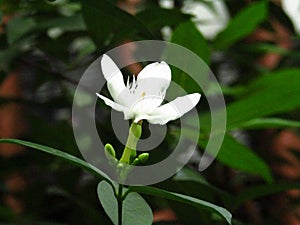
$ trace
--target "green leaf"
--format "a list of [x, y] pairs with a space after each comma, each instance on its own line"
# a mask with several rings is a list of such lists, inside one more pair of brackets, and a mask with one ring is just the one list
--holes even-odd
[[227, 120], [227, 128], [232, 129], [237, 127], [241, 124], [250, 120], [267, 116], [291, 111], [300, 108], [300, 103], [299, 99], [300, 93], [300, 69], [287, 69], [275, 72], [260, 77], [250, 84], [244, 89], [247, 91], [243, 93], [243, 97], [239, 100], [228, 105], [227, 110], [228, 117]]
[[79, 31], [86, 30], [85, 24], [83, 20], [82, 15], [78, 14], [72, 16], [66, 17], [64, 16], [52, 18], [46, 18], [39, 16], [29, 18], [25, 17], [17, 17], [10, 20], [7, 26], [7, 35], [8, 43], [11, 44], [17, 41], [24, 36], [28, 34], [33, 32], [37, 32], [46, 30], [50, 28], [57, 28], [63, 31]]
[[192, 16], [182, 13], [180, 10], [176, 9], [165, 9], [158, 7], [154, 7], [152, 8], [148, 8], [138, 13], [137, 13], [136, 17], [138, 18], [146, 25], [149, 30], [154, 31], [159, 30], [165, 26], [175, 26], [181, 23], [182, 22], [189, 20]]
[[289, 51], [288, 49], [278, 46], [274, 44], [258, 43], [254, 43], [256, 44], [250, 44], [252, 45], [247, 44], [244, 48], [246, 50], [250, 52], [267, 53], [274, 53], [285, 56], [286, 55], [291, 55], [292, 51]]
[[[123, 218], [122, 225], [139, 225], [141, 224], [146, 225], [152, 225], [153, 217], [151, 209], [147, 203], [139, 194], [135, 192], [131, 192], [126, 195], [123, 201], [122, 210], [122, 220]], [[105, 211], [111, 220], [115, 225], [118, 225], [118, 201], [116, 197], [115, 192], [112, 186], [105, 181], [101, 181], [98, 186], [97, 191], [99, 199]]]
[[266, 19], [268, 10], [268, 6], [266, 1], [260, 1], [256, 3], [253, 3], [242, 11], [237, 14], [230, 22], [225, 30], [220, 33], [216, 38], [214, 42], [214, 47], [218, 49], [223, 49], [228, 47], [237, 41], [245, 37], [255, 30], [258, 25]]
[[0, 25], [2, 23], [3, 15], [2, 11], [0, 9]]
[[[223, 164], [228, 166], [231, 168], [246, 172], [252, 174], [260, 176], [266, 180], [266, 181], [271, 182], [272, 180], [272, 176], [270, 170], [268, 166], [261, 158], [257, 156], [255, 152], [244, 145], [235, 140], [231, 135], [225, 134], [223, 142], [219, 151], [216, 157], [217, 160]], [[204, 136], [199, 138], [198, 145], [205, 149], [207, 144], [206, 136], [205, 138]], [[194, 130], [192, 129], [186, 129], [184, 133], [187, 135], [186, 138], [189, 138], [189, 133], [193, 134]], [[215, 155], [214, 152], [210, 154]]]
[[102, 207], [103, 205], [104, 210], [113, 223], [114, 225], [118, 225], [118, 203], [117, 199], [115, 195], [115, 192], [112, 186], [105, 181], [103, 181], [98, 184], [98, 186], [97, 191], [99, 200], [100, 200]]
[[232, 197], [227, 193], [221, 189], [218, 188], [214, 186], [207, 182], [203, 176], [198, 172], [198, 173], [190, 168], [184, 167], [179, 171], [178, 171], [174, 177], [173, 176], [174, 181], [189, 182], [193, 182], [198, 184], [208, 189], [211, 191], [218, 193], [219, 197], [223, 198], [221, 199], [227, 202], [231, 202]]
[[33, 30], [33, 29], [36, 25], [36, 24], [33, 18], [15, 17], [9, 21], [7, 25], [7, 40], [9, 44], [11, 44], [19, 39], [24, 35]]
[[274, 44], [258, 43], [248, 44], [250, 43], [246, 43], [244, 44], [246, 45], [241, 48], [244, 49], [250, 53], [257, 53], [261, 54], [266, 53], [274, 53], [282, 56], [289, 57], [296, 59], [300, 57], [300, 55], [299, 51], [295, 50], [289, 50], [283, 47], [278, 46]]
[[120, 9], [112, 4], [106, 0], [91, 0], [87, 1], [83, 0], [81, 1], [82, 7], [82, 12], [88, 29], [94, 41], [99, 48], [102, 48], [109, 43], [112, 39], [114, 35], [124, 39], [129, 37], [133, 34], [141, 34], [143, 38], [153, 39], [152, 35], [146, 27], [140, 20], [128, 13]]
[[270, 195], [281, 192], [293, 189], [300, 189], [300, 183], [270, 183], [272, 184], [267, 184], [256, 186], [251, 187], [246, 189], [239, 193], [235, 200], [234, 205], [236, 207], [250, 200], [256, 199], [265, 196]]
[[244, 145], [236, 141], [234, 138], [227, 134], [225, 135], [223, 143], [219, 151], [217, 156], [217, 160], [226, 165], [234, 169], [240, 170], [252, 174], [258, 175], [264, 178], [268, 182], [272, 181], [272, 176], [269, 168], [267, 164], [250, 149]]
[[298, 121], [289, 120], [278, 118], [257, 118], [259, 119], [254, 119], [240, 124], [238, 128], [247, 129], [256, 129], [275, 128], [283, 128], [290, 127], [299, 128], [300, 126], [300, 122]]
[[151, 225], [153, 221], [153, 216], [152, 211], [148, 204], [147, 203], [139, 194], [135, 192], [130, 192], [126, 197], [123, 203], [123, 225], [142, 225], [140, 224], [147, 225]]
[[112, 184], [112, 182], [110, 178], [103, 172], [97, 168], [86, 162], [74, 156], [59, 150], [46, 146], [26, 141], [14, 139], [0, 139], [0, 143], [9, 143], [21, 145], [35, 149], [52, 155], [56, 156], [69, 162], [83, 169], [84, 169], [97, 177], [101, 179], [103, 179]]
[[35, 18], [36, 22], [36, 29], [42, 30], [41, 29], [55, 28], [59, 28], [63, 30], [64, 31], [79, 31], [86, 30], [86, 27], [83, 19], [81, 14], [77, 14], [75, 15], [66, 17], [66, 16], [57, 17], [53, 18], [41, 18], [37, 17]]
[[[204, 64], [208, 64], [210, 59], [210, 52], [207, 45], [206, 41], [202, 35], [195, 26], [195, 25], [192, 21], [188, 21], [180, 24], [174, 31], [171, 40], [174, 43], [184, 47], [190, 50], [192, 54], [199, 56], [203, 61], [203, 65], [199, 65], [196, 69], [200, 79], [205, 83], [209, 74], [208, 67]], [[200, 88], [198, 84], [187, 74], [184, 71], [172, 66], [172, 80], [189, 93], [200, 92]], [[182, 68], [186, 67], [189, 65], [194, 64], [186, 57], [174, 57], [174, 55], [182, 53], [174, 52], [172, 48], [168, 49], [167, 47], [165, 54], [166, 59], [172, 61], [176, 61], [182, 65]], [[183, 94], [179, 92], [172, 93], [170, 89], [167, 95], [171, 94], [177, 96]]]
[[183, 182], [183, 190], [186, 190], [186, 185], [187, 187], [188, 183], [192, 182], [192, 186], [193, 187], [188, 190], [192, 190], [195, 188], [200, 189], [198, 188], [202, 188], [201, 192], [205, 193], [205, 197], [207, 197], [209, 192], [210, 193], [217, 194], [224, 204], [229, 205], [232, 201], [232, 196], [226, 192], [214, 186], [207, 182], [203, 176], [190, 168], [184, 167], [173, 177], [173, 180], [179, 182]]
[[210, 58], [210, 53], [206, 40], [196, 27], [194, 23], [192, 21], [188, 21], [188, 22], [181, 23], [174, 31], [172, 37], [171, 42], [175, 43], [187, 48], [192, 51], [200, 57], [205, 63], [209, 64]]
[[197, 173], [194, 171], [188, 168], [184, 167], [175, 175], [173, 179], [176, 181], [191, 181], [199, 183], [205, 185], [210, 185], [201, 174]]
[[[244, 145], [236, 141], [233, 137], [228, 134], [226, 134], [223, 141], [222, 145], [216, 157], [217, 160], [225, 165], [229, 166], [231, 168], [235, 169], [252, 174], [260, 176], [270, 183], [272, 180], [272, 176], [269, 168], [267, 164], [250, 149]], [[205, 149], [207, 142], [202, 140], [199, 140], [198, 145]]]
[[225, 209], [208, 202], [192, 197], [172, 192], [167, 191], [160, 189], [148, 186], [132, 186], [129, 188], [129, 192], [137, 192], [145, 194], [159, 197], [184, 203], [194, 206], [207, 211], [215, 213], [219, 215], [225, 219], [230, 225], [231, 223], [231, 214]]

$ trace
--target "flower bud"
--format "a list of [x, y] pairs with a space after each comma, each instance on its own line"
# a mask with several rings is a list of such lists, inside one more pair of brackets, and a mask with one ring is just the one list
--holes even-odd
[[139, 164], [140, 162], [138, 158], [135, 158], [132, 164], [132, 166], [135, 166]]
[[114, 158], [115, 158], [116, 154], [114, 149], [112, 145], [108, 143], [105, 145], [105, 154], [108, 159], [110, 155], [111, 156]]
[[145, 162], [147, 161], [149, 157], [149, 153], [143, 153], [138, 156], [139, 162], [143, 163], [147, 163]]

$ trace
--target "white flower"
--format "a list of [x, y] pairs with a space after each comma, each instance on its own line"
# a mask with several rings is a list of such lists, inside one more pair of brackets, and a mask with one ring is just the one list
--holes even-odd
[[218, 33], [225, 29], [227, 25], [230, 18], [228, 10], [223, 0], [211, 1], [184, 1], [184, 5], [182, 9], [183, 12], [191, 14], [194, 16], [193, 20], [197, 25], [197, 27], [203, 35], [205, 37], [208, 39], [214, 39]]
[[285, 12], [289, 17], [292, 22], [295, 29], [298, 34], [300, 34], [300, 0], [282, 0], [282, 5], [283, 9]]
[[103, 55], [101, 62], [102, 71], [107, 82], [108, 89], [114, 101], [111, 100], [104, 96], [97, 93], [98, 97], [102, 99], [109, 106], [116, 110], [124, 113], [124, 119], [133, 119], [135, 123], [141, 120], [147, 120], [149, 123], [165, 125], [168, 121], [177, 119], [192, 109], [199, 102], [201, 95], [197, 93], [191, 94], [181, 97], [179, 97], [172, 101], [161, 106], [165, 96], [167, 88], [168, 88], [171, 80], [171, 71], [169, 66], [164, 62], [157, 62], [147, 65], [138, 75], [136, 79], [134, 75], [132, 83], [127, 80], [127, 85], [125, 86], [122, 73], [112, 59], [106, 55]]

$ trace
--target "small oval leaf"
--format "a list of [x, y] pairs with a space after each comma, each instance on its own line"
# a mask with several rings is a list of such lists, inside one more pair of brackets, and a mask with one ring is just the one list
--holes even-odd
[[119, 224], [118, 223], [118, 202], [115, 196], [112, 186], [105, 181], [101, 181], [98, 185], [97, 191], [99, 200], [100, 200], [102, 207], [103, 205], [104, 210], [113, 223], [115, 225]]
[[133, 193], [129, 193], [123, 203], [123, 225], [141, 225], [139, 224], [147, 225], [151, 225], [153, 221], [153, 216], [152, 211], [150, 207], [147, 203], [142, 197], [142, 196], [135, 192], [131, 192]]

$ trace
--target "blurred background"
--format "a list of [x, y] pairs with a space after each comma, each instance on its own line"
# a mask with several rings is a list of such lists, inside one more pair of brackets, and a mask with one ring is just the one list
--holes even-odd
[[[98, 0], [0, 0], [0, 138], [16, 138], [30, 141], [53, 147], [77, 156], [81, 157], [74, 139], [71, 123], [71, 112], [74, 92], [80, 78], [90, 63], [106, 51], [118, 45], [132, 41], [151, 39], [164, 40], [179, 44], [189, 49], [202, 58], [211, 68], [221, 85], [226, 100], [228, 116], [227, 132], [217, 160], [203, 173], [198, 172], [199, 157], [195, 155], [184, 169], [172, 178], [156, 185], [165, 189], [193, 196], [227, 208], [233, 215], [233, 224], [242, 225], [258, 224], [267, 225], [300, 225], [299, 187], [300, 169], [300, 96], [300, 0], [257, 1], [253, 0]], [[54, 157], [16, 145], [0, 144], [0, 224], [15, 224], [56, 225], [111, 224], [98, 201], [96, 191], [98, 180], [85, 172]], [[214, 215], [186, 205], [159, 198], [144, 196], [152, 208], [156, 225], [171, 224], [181, 225], [220, 224], [225, 223]], [[107, 131], [105, 139], [114, 142], [112, 130], [109, 123], [109, 109], [99, 102], [98, 128]], [[175, 79], [187, 92], [201, 91], [184, 79], [185, 73], [173, 70]], [[205, 147], [210, 131], [205, 125], [199, 139], [199, 156]], [[202, 124], [209, 122], [207, 104], [203, 103], [198, 109]], [[141, 69], [141, 65], [134, 65], [126, 70], [128, 74], [135, 74]], [[172, 141], [167, 140], [164, 149], [172, 149]], [[158, 153], [152, 157], [160, 157]]]

